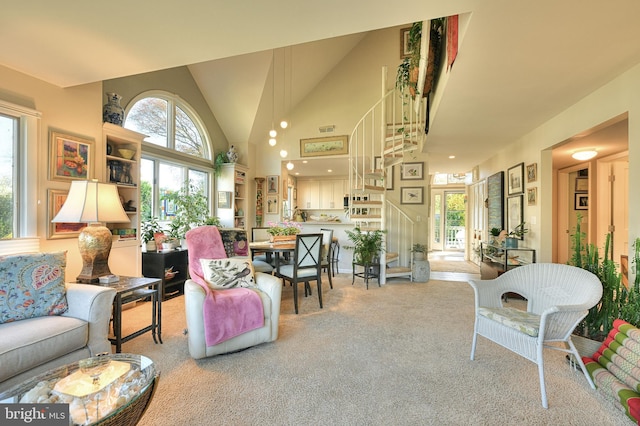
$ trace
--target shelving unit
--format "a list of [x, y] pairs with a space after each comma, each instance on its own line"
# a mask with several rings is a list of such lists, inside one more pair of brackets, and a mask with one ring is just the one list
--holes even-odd
[[[105, 151], [103, 181], [117, 186], [121, 201], [130, 220], [130, 224], [105, 224], [113, 232], [113, 245], [110, 259], [113, 265], [112, 269], [114, 273], [136, 277], [141, 274], [140, 235], [140, 217], [139, 213], [140, 205], [140, 166], [141, 144], [146, 135], [109, 123], [103, 123], [103, 144]], [[125, 158], [127, 153], [123, 150], [130, 150], [131, 158]]]
[[[481, 242], [481, 260], [484, 266], [488, 266], [497, 276], [513, 268], [527, 264], [536, 263], [536, 253], [535, 249], [522, 247], [514, 248], [508, 248], [501, 245], [485, 242]], [[481, 277], [484, 279], [493, 277]], [[482, 267], [481, 274], [482, 276]]]
[[246, 229], [247, 197], [247, 177], [248, 167], [235, 163], [227, 163], [222, 165], [222, 169], [217, 179], [217, 186], [218, 195], [216, 198], [216, 214], [220, 219], [222, 226], [228, 228]]

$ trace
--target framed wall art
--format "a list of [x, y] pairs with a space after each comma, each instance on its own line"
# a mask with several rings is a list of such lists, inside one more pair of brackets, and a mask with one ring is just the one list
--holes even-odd
[[323, 156], [348, 154], [348, 135], [343, 135], [341, 136], [333, 136], [316, 138], [300, 139], [300, 157], [304, 157]]
[[267, 199], [267, 214], [278, 214], [278, 197], [276, 196], [268, 196]]
[[576, 193], [575, 196], [575, 202], [574, 209], [577, 210], [588, 210], [588, 194], [584, 193]]
[[93, 158], [92, 160], [94, 140], [64, 134], [54, 131], [50, 131], [50, 163], [49, 167], [51, 180], [68, 180], [81, 179], [85, 180], [93, 177]]
[[[510, 232], [514, 231], [516, 227], [520, 225], [523, 221], [523, 195], [515, 195], [507, 198], [507, 231]], [[525, 239], [523, 237], [519, 239]]]
[[[394, 186], [393, 174], [394, 172], [393, 166], [391, 166], [386, 168], [385, 172], [385, 176], [384, 182], [380, 182], [379, 185], [384, 187], [388, 190], [393, 190]], [[383, 162], [382, 157], [377, 156], [374, 157], [375, 163], [374, 167], [377, 171], [383, 169]]]
[[575, 181], [575, 191], [580, 192], [587, 192], [588, 190], [588, 178], [576, 178]]
[[271, 176], [267, 176], [267, 194], [278, 194], [279, 188], [279, 176], [275, 175]]
[[524, 163], [521, 163], [508, 169], [507, 175], [508, 187], [508, 195], [520, 194], [524, 192]]
[[51, 221], [60, 210], [66, 200], [68, 194], [67, 190], [48, 189], [48, 214], [47, 218], [48, 228], [47, 239], [76, 238], [79, 234], [81, 229], [88, 225], [85, 223], [52, 223]]
[[424, 162], [414, 162], [412, 163], [403, 163], [401, 167], [401, 180], [422, 180], [424, 176]]
[[535, 206], [537, 203], [537, 187], [532, 187], [534, 188], [528, 188], [527, 191], [527, 205], [531, 206]]
[[527, 173], [527, 183], [537, 182], [537, 163], [534, 163], [532, 164], [527, 165], [526, 169]]
[[504, 199], [504, 172], [500, 171], [488, 177], [487, 181], [488, 195], [487, 199], [488, 219], [488, 229], [497, 228], [501, 230], [504, 229], [503, 201]]
[[230, 209], [231, 207], [231, 197], [232, 193], [229, 191], [219, 191], [218, 194], [218, 208], [225, 209]]
[[411, 27], [408, 27], [400, 29], [400, 58], [403, 59], [409, 57], [412, 53], [409, 48], [409, 38]]
[[401, 187], [401, 204], [424, 204], [424, 187]]

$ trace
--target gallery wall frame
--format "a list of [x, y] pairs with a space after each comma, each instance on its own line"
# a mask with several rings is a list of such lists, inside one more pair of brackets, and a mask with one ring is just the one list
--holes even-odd
[[[510, 232], [514, 231], [517, 226], [523, 222], [523, 194], [519, 195], [511, 196], [507, 198], [507, 231]], [[519, 238], [523, 241], [524, 236]]]
[[300, 139], [300, 157], [328, 156], [333, 155], [341, 155], [348, 154], [348, 135], [343, 135], [339, 136], [333, 136], [314, 138]]
[[588, 210], [588, 205], [589, 197], [587, 193], [576, 193], [575, 195], [574, 208], [576, 210]]
[[526, 169], [527, 173], [527, 183], [532, 183], [537, 181], [537, 163], [534, 163], [527, 165]]
[[401, 187], [401, 204], [424, 204], [424, 187]]
[[534, 188], [527, 188], [527, 205], [530, 206], [535, 206], [537, 203], [537, 187], [532, 187]]
[[401, 180], [422, 180], [424, 177], [424, 162], [408, 162], [401, 165]]
[[88, 225], [85, 223], [53, 223], [51, 222], [60, 210], [66, 200], [68, 194], [68, 190], [48, 189], [48, 199], [47, 220], [48, 226], [47, 239], [53, 239], [76, 238], [79, 234], [81, 229]]
[[276, 196], [267, 196], [267, 214], [277, 214], [279, 213], [278, 204], [278, 197]]
[[409, 38], [411, 27], [408, 27], [400, 29], [400, 58], [402, 59], [406, 58], [410, 56], [412, 52], [409, 48]]
[[520, 194], [524, 192], [524, 163], [520, 163], [508, 169], [507, 175], [508, 189], [508, 195]]
[[56, 131], [50, 131], [49, 138], [49, 174], [50, 180], [67, 180], [65, 181], [80, 179], [84, 180], [89, 179], [93, 176], [93, 166], [94, 168], [93, 154], [94, 140], [67, 134]]
[[580, 177], [575, 179], [575, 191], [580, 192], [588, 192], [588, 185], [589, 181], [588, 178], [587, 178]]
[[501, 230], [504, 229], [504, 182], [504, 172], [500, 171], [492, 175], [487, 178], [487, 185], [488, 195], [487, 199], [488, 229], [497, 228]]
[[231, 197], [232, 193], [229, 191], [219, 191], [218, 194], [218, 208], [225, 209], [230, 209], [231, 207]]
[[278, 194], [279, 188], [279, 176], [275, 175], [271, 175], [273, 176], [267, 176], [266, 183], [267, 181], [267, 194]]

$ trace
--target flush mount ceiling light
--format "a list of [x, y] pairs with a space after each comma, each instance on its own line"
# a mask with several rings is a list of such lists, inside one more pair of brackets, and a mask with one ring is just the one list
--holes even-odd
[[289, 170], [293, 170], [294, 168], [294, 164], [290, 161], [286, 164], [286, 168]]
[[593, 158], [598, 154], [595, 150], [586, 150], [584, 151], [579, 151], [572, 154], [572, 158], [573, 158], [580, 161], [584, 161], [589, 160]]

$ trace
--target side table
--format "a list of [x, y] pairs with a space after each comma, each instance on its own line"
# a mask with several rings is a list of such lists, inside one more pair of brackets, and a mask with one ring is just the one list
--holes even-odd
[[[370, 278], [376, 278], [380, 287], [380, 263], [362, 264], [354, 262], [352, 264], [353, 269], [352, 282], [353, 286], [356, 277], [362, 277], [365, 282], [367, 290], [368, 288], [368, 283]], [[364, 269], [360, 272], [356, 272], [356, 266], [360, 266]]]
[[[161, 314], [162, 298], [159, 294], [162, 280], [155, 278], [144, 278], [120, 276], [118, 282], [110, 283], [102, 283], [96, 284], [103, 286], [112, 288], [116, 290], [116, 295], [113, 304], [113, 329], [114, 337], [109, 339], [112, 344], [116, 346], [116, 354], [121, 352], [122, 343], [126, 342], [144, 333], [151, 331], [154, 343], [163, 343], [161, 337]], [[122, 306], [127, 303], [147, 298], [151, 296], [152, 304], [152, 313], [151, 324], [136, 331], [126, 336], [122, 336]]]
[[429, 261], [425, 259], [426, 260], [413, 260], [413, 280], [419, 282], [428, 282], [430, 278], [430, 266]]
[[[184, 283], [188, 278], [188, 251], [184, 249], [155, 252], [142, 252], [142, 275], [145, 277], [161, 279], [162, 284], [159, 289], [161, 299], [165, 300], [175, 295], [183, 293]], [[168, 278], [165, 271], [171, 267], [176, 274]], [[170, 292], [166, 289], [171, 288]]]

